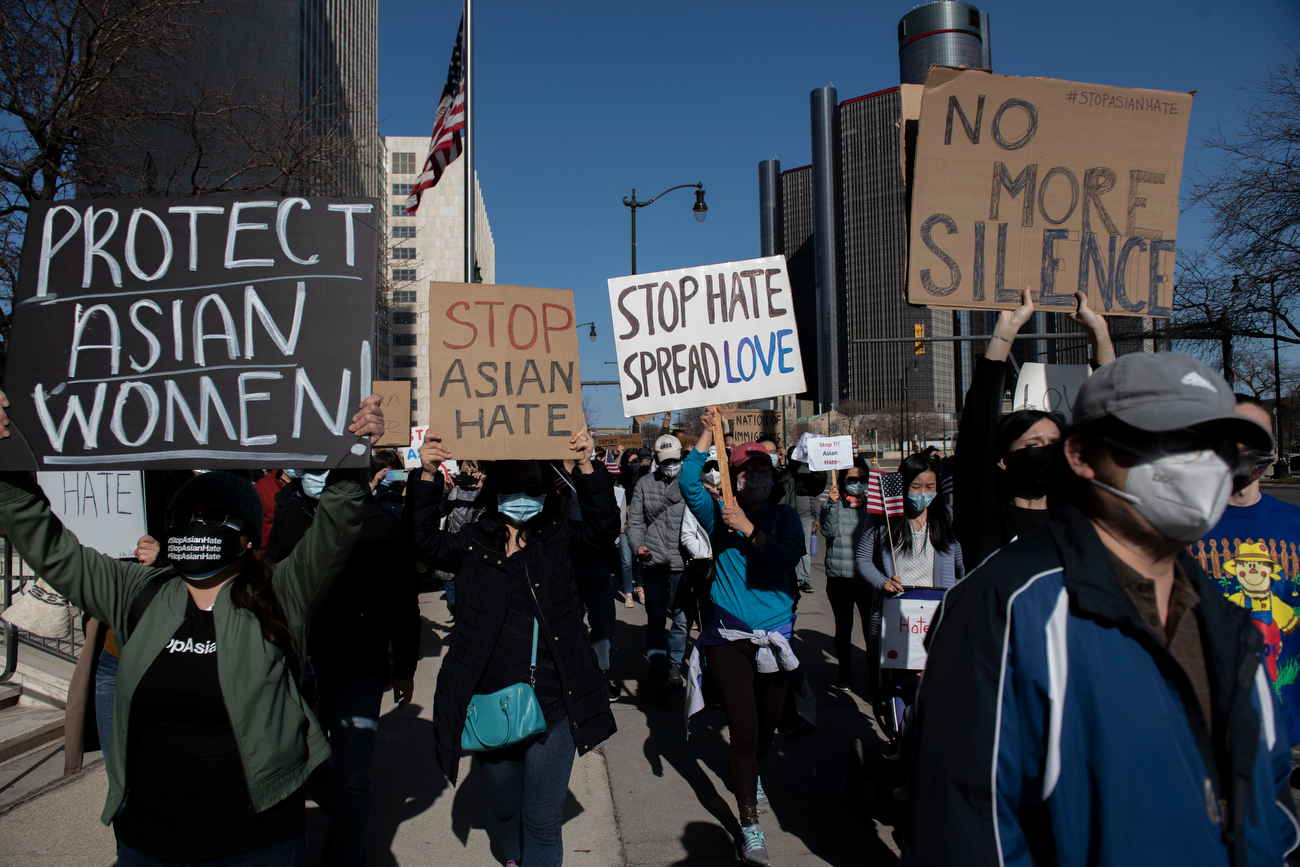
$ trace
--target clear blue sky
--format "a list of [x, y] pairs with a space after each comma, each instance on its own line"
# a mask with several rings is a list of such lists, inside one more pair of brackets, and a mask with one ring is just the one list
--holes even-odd
[[[496, 278], [501, 283], [573, 289], [581, 321], [596, 321], [599, 341], [580, 340], [583, 379], [615, 379], [615, 359], [605, 279], [629, 273], [629, 214], [620, 201], [635, 187], [642, 200], [680, 183], [705, 183], [709, 218], [700, 225], [691, 216], [692, 190], [675, 191], [638, 215], [638, 270], [643, 272], [754, 257], [759, 254], [757, 162], [775, 155], [786, 169], [810, 163], [809, 90], [831, 82], [842, 100], [899, 84], [896, 25], [913, 3], [661, 0], [657, 4], [493, 1], [475, 6], [477, 168], [496, 245]], [[1300, 42], [1300, 4], [1294, 0], [1096, 0], [1087, 4], [988, 0], [995, 73], [1037, 75], [1108, 85], [1198, 92], [1193, 107], [1184, 176], [1210, 161], [1198, 142], [1216, 122], [1233, 123], [1249, 97], [1241, 89]], [[460, 3], [382, 0], [380, 7], [380, 116], [383, 135], [428, 135], [463, 8]], [[624, 422], [617, 387], [597, 388], [600, 426]], [[1205, 237], [1199, 214], [1184, 214], [1179, 227], [1180, 248], [1197, 244]]]

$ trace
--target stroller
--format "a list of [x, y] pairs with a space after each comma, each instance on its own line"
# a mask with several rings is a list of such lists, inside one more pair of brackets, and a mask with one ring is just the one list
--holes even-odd
[[879, 642], [879, 676], [873, 690], [872, 701], [877, 723], [886, 740], [876, 741], [869, 746], [863, 738], [855, 736], [850, 742], [846, 778], [846, 798], [852, 806], [860, 803], [867, 783], [874, 782], [876, 798], [883, 803], [891, 803], [894, 790], [902, 783], [899, 756], [910, 709], [915, 700], [926, 658], [923, 641], [946, 591], [933, 588], [907, 590], [886, 600], [882, 612]]

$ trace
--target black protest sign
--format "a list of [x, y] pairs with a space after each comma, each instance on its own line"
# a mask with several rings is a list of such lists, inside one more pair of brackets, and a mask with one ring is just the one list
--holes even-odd
[[361, 398], [370, 393], [379, 214], [376, 200], [329, 198], [67, 200], [36, 203], [29, 216], [14, 307], [5, 386], [12, 436], [0, 441], [0, 469], [248, 467], [367, 467], [370, 445], [347, 430]]

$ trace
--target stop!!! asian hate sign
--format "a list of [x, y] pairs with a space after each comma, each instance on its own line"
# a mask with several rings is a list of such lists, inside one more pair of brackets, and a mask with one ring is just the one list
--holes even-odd
[[806, 388], [785, 257], [771, 257], [608, 279], [625, 416], [644, 415], [708, 405], [760, 399], [802, 392]]
[[379, 218], [375, 199], [258, 198], [63, 200], [35, 203], [29, 215], [14, 306], [5, 385], [11, 436], [0, 441], [0, 469], [306, 467], [369, 466], [369, 443], [346, 430], [361, 398], [370, 393]]

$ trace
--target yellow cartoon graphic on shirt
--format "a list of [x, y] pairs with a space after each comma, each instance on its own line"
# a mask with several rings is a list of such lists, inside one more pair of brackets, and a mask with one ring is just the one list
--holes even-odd
[[1223, 563], [1223, 571], [1226, 577], [1234, 579], [1241, 590], [1228, 595], [1228, 599], [1238, 605], [1251, 610], [1252, 616], [1275, 625], [1282, 634], [1289, 634], [1295, 631], [1300, 620], [1294, 608], [1281, 600], [1273, 590], [1274, 582], [1284, 581], [1286, 577], [1278, 565], [1272, 558], [1263, 542], [1240, 544], [1236, 557]]

